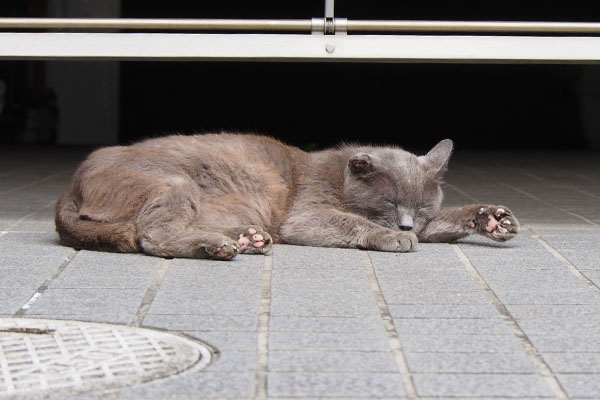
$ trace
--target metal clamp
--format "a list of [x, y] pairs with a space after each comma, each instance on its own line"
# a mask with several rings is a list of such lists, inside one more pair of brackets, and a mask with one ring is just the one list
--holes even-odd
[[346, 34], [348, 24], [346, 18], [336, 19], [334, 16], [334, 0], [325, 0], [325, 14], [324, 18], [312, 18], [312, 34], [322, 35]]

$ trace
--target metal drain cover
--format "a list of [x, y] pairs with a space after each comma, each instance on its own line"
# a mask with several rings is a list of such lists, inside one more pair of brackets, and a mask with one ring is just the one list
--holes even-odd
[[74, 321], [10, 318], [0, 318], [0, 398], [17, 398], [48, 394], [71, 394], [96, 390], [119, 388], [170, 376], [191, 368], [195, 370], [207, 366], [211, 359], [211, 352], [200, 343], [171, 334], [153, 330], [115, 325]]

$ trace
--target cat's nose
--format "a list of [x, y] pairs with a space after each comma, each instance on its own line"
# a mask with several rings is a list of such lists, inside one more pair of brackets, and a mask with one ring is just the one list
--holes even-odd
[[407, 215], [403, 215], [400, 220], [399, 228], [403, 231], [409, 231], [413, 229], [413, 220], [411, 216]]

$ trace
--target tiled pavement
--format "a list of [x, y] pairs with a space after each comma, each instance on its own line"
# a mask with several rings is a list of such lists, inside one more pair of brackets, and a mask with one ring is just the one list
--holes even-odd
[[203, 261], [77, 251], [58, 245], [53, 225], [53, 205], [83, 154], [77, 150], [25, 149], [0, 149], [0, 317], [32, 317], [108, 322], [176, 331], [206, 342], [217, 350], [216, 360], [204, 370], [129, 388], [77, 396], [84, 399], [172, 399], [397, 398], [600, 398], [600, 153], [584, 152], [458, 152], [451, 161], [446, 192], [447, 205], [479, 202], [509, 205], [524, 226], [523, 234], [512, 242], [500, 245], [475, 236], [453, 244], [421, 244], [417, 253], [399, 254], [278, 245], [272, 257], [242, 256], [231, 262]]

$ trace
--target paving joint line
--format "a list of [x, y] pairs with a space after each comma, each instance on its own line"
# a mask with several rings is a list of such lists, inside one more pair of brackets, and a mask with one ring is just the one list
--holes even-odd
[[269, 349], [269, 332], [271, 305], [271, 290], [273, 263], [273, 255], [265, 256], [261, 277], [261, 284], [259, 314], [257, 324], [257, 353], [255, 377], [255, 387], [254, 400], [266, 400], [268, 397], [268, 371]]
[[504, 320], [509, 326], [529, 357], [538, 369], [538, 374], [548, 385], [557, 399], [569, 399], [570, 397], [560, 383], [552, 370], [545, 360], [504, 304], [492, 289], [467, 256], [457, 244], [449, 244], [453, 249], [468, 271], [484, 291], [491, 303], [504, 318]]
[[589, 286], [596, 294], [600, 295], [600, 287], [594, 282], [582, 273], [578, 268], [559, 252], [553, 247], [544, 239], [538, 235], [535, 235], [534, 238], [549, 252], [556, 258], [566, 265], [569, 271]]
[[600, 196], [593, 193], [591, 193], [582, 189], [578, 188], [579, 187], [574, 187], [573, 189], [578, 192], [589, 196], [592, 197], [597, 198], [595, 199], [600, 199]]
[[171, 264], [171, 259], [164, 259], [161, 263], [153, 278], [152, 282], [146, 291], [138, 308], [134, 317], [128, 326], [137, 327], [141, 326], [159, 290]]
[[79, 253], [79, 250], [72, 250], [65, 259], [59, 266], [55, 272], [38, 287], [34, 293], [23, 306], [12, 315], [13, 318], [17, 318], [22, 317], [48, 288], [51, 283], [63, 272], [72, 261]]
[[409, 369], [400, 339], [399, 335], [387, 304], [384, 297], [376, 275], [370, 255], [367, 251], [360, 251], [364, 261], [365, 270], [380, 313], [380, 318], [386, 330], [398, 372], [402, 380], [407, 399], [419, 399], [414, 381], [413, 376]]

